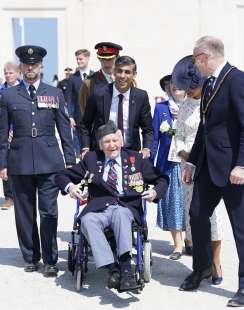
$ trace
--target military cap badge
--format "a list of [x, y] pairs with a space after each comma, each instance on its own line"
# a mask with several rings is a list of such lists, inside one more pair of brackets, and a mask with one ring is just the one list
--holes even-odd
[[31, 48], [30, 47], [27, 51], [28, 54], [31, 55], [33, 54], [33, 49]]

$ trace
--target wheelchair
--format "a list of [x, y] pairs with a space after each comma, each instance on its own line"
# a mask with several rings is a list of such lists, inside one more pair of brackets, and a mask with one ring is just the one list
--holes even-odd
[[[91, 255], [91, 250], [88, 242], [81, 232], [80, 229], [80, 207], [85, 205], [87, 202], [88, 190], [86, 185], [82, 184], [82, 188], [85, 193], [85, 199], [77, 199], [76, 206], [76, 211], [74, 215], [73, 226], [71, 234], [71, 240], [68, 245], [68, 270], [71, 272], [75, 279], [75, 289], [79, 292], [84, 284], [85, 276], [88, 270], [89, 255]], [[139, 225], [133, 221], [132, 228], [132, 233], [133, 247], [132, 258], [134, 262], [134, 266], [135, 278], [138, 286], [136, 290], [139, 294], [143, 289], [146, 283], [150, 282], [152, 271], [152, 249], [150, 241], [148, 239], [148, 231], [146, 219], [147, 213], [147, 206], [146, 201], [143, 201], [143, 208], [142, 225]], [[104, 232], [113, 252], [116, 253], [116, 244], [112, 230], [111, 231], [108, 227]]]

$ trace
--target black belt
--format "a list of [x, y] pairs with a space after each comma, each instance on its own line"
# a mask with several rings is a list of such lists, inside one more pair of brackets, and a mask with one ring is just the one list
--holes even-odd
[[13, 132], [13, 136], [14, 138], [21, 137], [34, 137], [32, 138], [43, 136], [55, 136], [55, 129], [45, 128], [47, 129], [37, 128], [34, 127], [30, 129], [14, 129]]

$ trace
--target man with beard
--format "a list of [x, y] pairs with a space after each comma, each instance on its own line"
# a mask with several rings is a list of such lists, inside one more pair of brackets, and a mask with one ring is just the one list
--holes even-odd
[[[42, 254], [44, 265], [44, 276], [51, 277], [57, 275], [58, 269], [56, 265], [58, 254], [56, 237], [57, 233], [57, 219], [58, 215], [57, 204], [58, 189], [53, 184], [52, 179], [54, 174], [64, 168], [64, 161], [55, 134], [55, 125], [60, 135], [66, 165], [71, 165], [75, 163], [75, 157], [72, 144], [69, 119], [64, 107], [65, 103], [61, 90], [41, 82], [42, 60], [47, 52], [43, 47], [27, 45], [16, 48], [16, 54], [21, 62], [20, 66], [23, 77], [23, 82], [4, 91], [0, 103], [0, 177], [4, 180], [8, 180], [8, 174], [12, 177], [16, 224], [20, 248], [25, 262], [25, 272], [31, 272], [36, 271]], [[13, 128], [13, 138], [8, 151], [8, 135], [10, 123]], [[36, 216], [36, 206], [37, 200], [40, 217], [40, 238], [38, 231]], [[41, 251], [40, 248], [40, 240], [41, 238]]]

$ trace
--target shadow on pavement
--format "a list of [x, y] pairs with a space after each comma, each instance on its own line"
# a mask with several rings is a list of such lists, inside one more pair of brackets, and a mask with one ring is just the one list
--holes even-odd
[[[76, 293], [88, 297], [99, 297], [101, 305], [111, 304], [115, 308], [123, 308], [128, 307], [131, 303], [136, 302], [140, 300], [136, 295], [132, 293], [128, 293], [118, 294], [117, 291], [108, 289], [106, 286], [107, 280], [108, 275], [106, 270], [96, 270], [94, 265], [92, 262], [88, 264], [88, 272], [86, 275], [84, 286], [81, 291]], [[67, 262], [64, 261], [59, 263], [60, 270], [66, 271], [60, 276], [56, 280], [56, 284], [67, 290], [71, 291], [76, 292], [75, 285], [75, 279], [72, 275], [67, 269]]]
[[[180, 260], [174, 261], [170, 259], [154, 255], [155, 254], [162, 254], [167, 255], [168, 251], [170, 246], [164, 241], [156, 240], [150, 240], [152, 244], [153, 251], [153, 264], [152, 279], [153, 279], [163, 285], [168, 286], [176, 287], [177, 290], [181, 284], [184, 280], [192, 271], [184, 264]], [[216, 295], [223, 296], [229, 298], [233, 296], [234, 292], [225, 289], [217, 286], [211, 285], [211, 279], [202, 281], [198, 290], [204, 292], [210, 293]], [[196, 290], [192, 292], [182, 292], [182, 294], [192, 294], [197, 292]], [[165, 249], [165, 242], [167, 247]]]
[[0, 265], [4, 265], [11, 266], [19, 267], [23, 268], [24, 264], [20, 250], [17, 248], [0, 248]]

